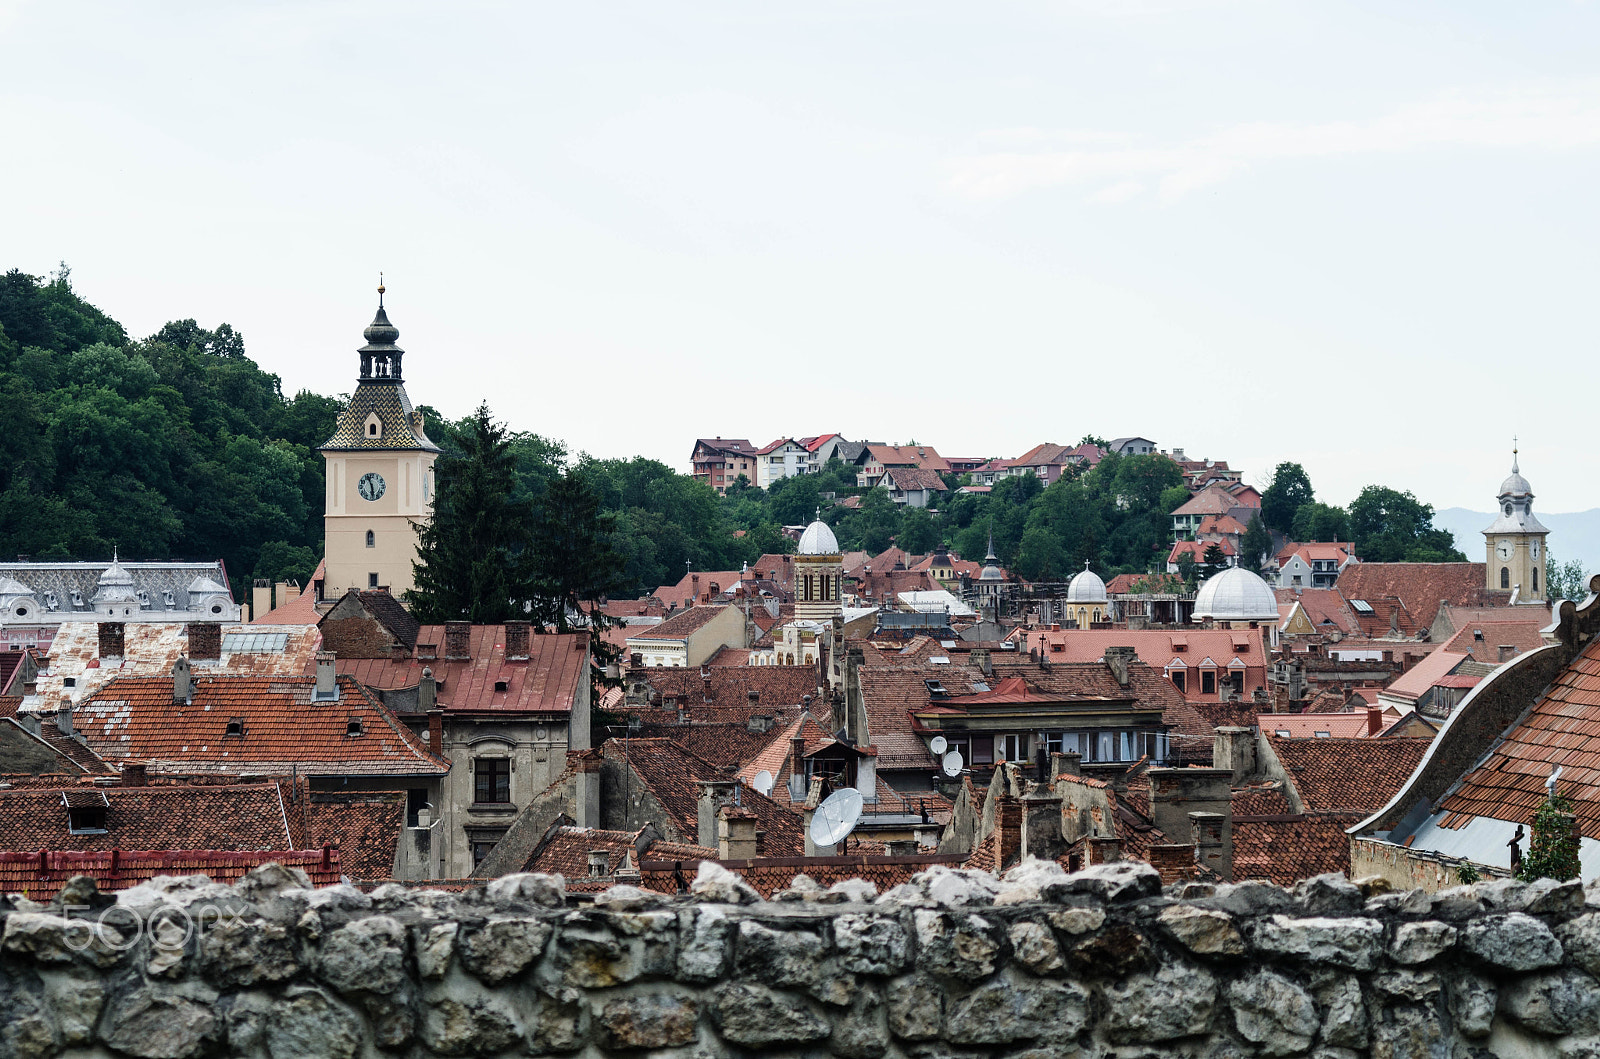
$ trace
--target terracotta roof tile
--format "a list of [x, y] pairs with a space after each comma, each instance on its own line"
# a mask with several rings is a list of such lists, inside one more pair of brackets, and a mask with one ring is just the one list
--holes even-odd
[[[96, 752], [110, 762], [145, 761], [153, 771], [326, 775], [437, 775], [448, 771], [448, 764], [428, 753], [416, 736], [351, 677], [338, 677], [338, 701], [312, 702], [315, 677], [279, 677], [202, 676], [195, 680], [192, 703], [174, 702], [173, 679], [128, 677], [113, 680], [73, 709], [74, 724]], [[242, 734], [229, 735], [229, 724], [236, 719], [242, 723]]]
[[[671, 741], [662, 739], [610, 739], [604, 745], [604, 753], [614, 760], [625, 760], [667, 813], [679, 836], [686, 838], [698, 835], [698, 780], [730, 779], [729, 773], [721, 766], [690, 753]], [[795, 855], [804, 850], [800, 816], [747, 786], [740, 791], [743, 805], [757, 813], [759, 830], [764, 832], [763, 852], [769, 856]]]
[[1431, 741], [1425, 738], [1284, 738], [1268, 734], [1267, 741], [1285, 768], [1308, 811], [1370, 813], [1382, 807], [1397, 792], [1419, 764]]
[[1368, 635], [1379, 635], [1390, 627], [1390, 609], [1380, 604], [1395, 602], [1400, 607], [1401, 631], [1409, 635], [1431, 626], [1442, 601], [1455, 606], [1481, 607], [1504, 604], [1510, 593], [1486, 588], [1484, 563], [1357, 563], [1346, 568], [1339, 576], [1337, 587], [1346, 600], [1364, 600], [1374, 608], [1374, 615], [1357, 615]]
[[306, 871], [314, 886], [328, 886], [340, 882], [342, 863], [339, 849], [254, 851], [180, 850], [113, 850], [102, 852], [0, 852], [0, 893], [19, 893], [37, 901], [49, 901], [73, 876], [86, 875], [94, 877], [102, 893], [125, 890], [160, 875], [183, 875], [202, 874], [219, 883], [234, 883], [258, 865], [273, 863]]

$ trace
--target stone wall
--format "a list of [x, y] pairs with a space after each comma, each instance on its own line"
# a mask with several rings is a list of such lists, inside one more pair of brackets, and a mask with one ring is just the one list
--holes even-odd
[[295, 872], [264, 866], [229, 888], [196, 878], [158, 880], [107, 898], [77, 879], [50, 908], [21, 903], [5, 908], [0, 954], [0, 1056], [299, 1057], [634, 1054], [670, 1057], [747, 1055], [1117, 1057], [1381, 1056], [1591, 1056], [1600, 1046], [1600, 912], [1577, 883], [1527, 885], [1506, 880], [1438, 893], [1374, 893], [1326, 875], [1287, 891], [1256, 883], [1161, 890], [1153, 868], [1124, 861], [1065, 876], [1052, 862], [1029, 861], [1003, 879], [938, 866], [881, 896], [858, 880], [823, 891], [803, 883], [767, 903], [719, 865], [706, 865], [689, 894], [672, 899], [621, 885], [578, 905], [555, 876], [513, 875], [462, 895], [386, 886], [367, 894], [344, 885], [312, 891]]

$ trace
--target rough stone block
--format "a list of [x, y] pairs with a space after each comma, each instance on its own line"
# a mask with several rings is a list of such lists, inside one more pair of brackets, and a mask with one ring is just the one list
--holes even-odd
[[1447, 951], [1455, 944], [1457, 932], [1454, 927], [1438, 921], [1403, 922], [1396, 927], [1389, 949], [1390, 958], [1396, 963], [1410, 965], [1426, 963]]
[[920, 964], [926, 971], [943, 977], [972, 980], [986, 977], [994, 972], [1001, 948], [998, 938], [998, 927], [983, 917], [919, 909], [914, 912], [914, 923]]
[[1224, 956], [1243, 956], [1246, 951], [1244, 940], [1231, 917], [1224, 912], [1187, 905], [1174, 905], [1162, 910], [1157, 919], [1166, 932], [1191, 951], [1201, 955]]
[[736, 942], [736, 970], [738, 975], [775, 986], [808, 986], [816, 979], [826, 947], [819, 935], [804, 929], [786, 930], [772, 929], [752, 919], [740, 922]]
[[207, 1039], [217, 1030], [216, 1017], [209, 1003], [159, 987], [146, 985], [114, 997], [104, 1013], [100, 1033], [102, 1042], [112, 1048], [142, 1059], [183, 1059], [200, 1054]]
[[1111, 1041], [1127, 1044], [1167, 1040], [1204, 1033], [1210, 1026], [1217, 999], [1216, 979], [1203, 969], [1178, 963], [1162, 965], [1155, 973], [1131, 975], [1120, 984], [1105, 986], [1107, 1009], [1102, 1025]]
[[966, 996], [950, 1004], [946, 1028], [946, 1038], [955, 1044], [1003, 1044], [1045, 1036], [1072, 1038], [1088, 1023], [1089, 995], [1085, 988], [1075, 983], [1037, 980], [1024, 986], [1017, 980], [1003, 975], [979, 986]]
[[1052, 930], [1042, 924], [1024, 921], [1011, 925], [1008, 934], [1014, 955], [1028, 970], [1039, 976], [1049, 975], [1061, 970], [1066, 964]]
[[845, 970], [861, 974], [887, 976], [899, 973], [910, 960], [911, 941], [908, 933], [897, 918], [880, 914], [842, 914], [833, 921], [834, 944], [839, 956], [839, 963]]
[[687, 939], [680, 945], [677, 960], [678, 976], [688, 982], [707, 982], [722, 977], [730, 962], [730, 940], [733, 925], [725, 911], [712, 905], [681, 912], [680, 931]]
[[1482, 961], [1511, 971], [1530, 971], [1558, 965], [1563, 956], [1561, 944], [1543, 922], [1523, 913], [1511, 913], [1480, 918], [1468, 924], [1462, 934], [1462, 948]]
[[760, 985], [729, 982], [718, 989], [711, 1008], [714, 1020], [722, 1037], [736, 1044], [758, 1046], [779, 1043], [794, 1043], [821, 1039], [830, 1035], [831, 1027], [827, 1020], [810, 1010], [803, 1000], [791, 994], [781, 993]]
[[323, 940], [317, 969], [322, 978], [341, 992], [365, 991], [375, 993], [388, 993], [399, 989], [405, 981], [406, 930], [390, 916], [372, 916], [357, 920], [335, 931]]
[[944, 991], [936, 981], [927, 975], [917, 974], [891, 980], [886, 989], [889, 1028], [896, 1037], [911, 1041], [932, 1040], [942, 1033], [945, 1001]]
[[1070, 894], [1087, 894], [1112, 903], [1134, 900], [1159, 893], [1161, 889], [1160, 873], [1149, 864], [1135, 861], [1118, 861], [1092, 866], [1067, 876], [1049, 887], [1051, 899]]
[[1269, 1055], [1280, 1056], [1306, 1051], [1320, 1027], [1312, 997], [1292, 981], [1271, 971], [1258, 971], [1230, 984], [1227, 993], [1239, 1033]]
[[606, 1001], [597, 1014], [595, 1022], [600, 1047], [611, 1050], [671, 1047], [690, 1043], [695, 1039], [699, 1010], [697, 1000], [680, 992], [622, 997]]
[[1312, 917], [1296, 919], [1281, 915], [1274, 915], [1256, 923], [1252, 939], [1257, 950], [1277, 956], [1295, 956], [1306, 960], [1359, 970], [1371, 969], [1381, 951], [1384, 933], [1382, 924], [1373, 919]]
[[1453, 1026], [1467, 1038], [1481, 1038], [1489, 1035], [1493, 1027], [1498, 997], [1497, 988], [1493, 982], [1473, 974], [1458, 974], [1449, 981], [1448, 1002]]
[[460, 957], [467, 970], [490, 984], [502, 982], [520, 973], [540, 956], [553, 931], [551, 924], [541, 920], [519, 917], [495, 917], [480, 925], [462, 931], [457, 942]]
[[220, 985], [246, 987], [257, 984], [287, 981], [301, 971], [296, 940], [286, 926], [256, 918], [232, 917], [202, 927], [200, 948], [202, 967], [207, 976]]
[[1548, 1036], [1567, 1035], [1592, 1035], [1600, 1032], [1600, 984], [1581, 970], [1565, 969], [1561, 971], [1529, 975], [1508, 984], [1501, 992], [1499, 1009], [1528, 1029]]
[[289, 986], [282, 997], [273, 1002], [265, 1033], [268, 1054], [274, 1059], [352, 1059], [361, 1049], [363, 1038], [362, 1021], [356, 1013], [315, 987]]

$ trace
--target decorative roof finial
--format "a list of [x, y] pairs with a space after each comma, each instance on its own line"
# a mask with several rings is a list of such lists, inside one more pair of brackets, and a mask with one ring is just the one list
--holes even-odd
[[383, 308], [383, 298], [386, 288], [384, 284], [383, 275], [382, 271], [380, 271], [380, 284], [377, 290], [380, 296], [380, 309]]
[[1518, 462], [1518, 439], [1514, 434], [1513, 445], [1513, 473], [1519, 473]]

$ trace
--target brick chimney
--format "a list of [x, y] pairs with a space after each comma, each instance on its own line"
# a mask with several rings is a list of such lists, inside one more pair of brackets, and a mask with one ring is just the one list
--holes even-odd
[[992, 661], [990, 651], [985, 648], [975, 648], [970, 651], [970, 660], [972, 665], [980, 669], [986, 677], [992, 677], [993, 673]]
[[1497, 645], [1498, 661], [1502, 663], [1508, 661], [1517, 655], [1517, 648], [1513, 645]]
[[1087, 839], [1090, 852], [1090, 864], [1100, 864], [1116, 862], [1123, 859], [1120, 839], [1113, 836], [1094, 836]]
[[471, 659], [470, 643], [471, 635], [471, 623], [466, 621], [450, 621], [445, 623], [445, 632], [444, 659], [450, 661], [466, 661]]
[[148, 785], [147, 764], [140, 762], [128, 762], [123, 765], [121, 775], [121, 786], [126, 787], [144, 787]]
[[120, 659], [124, 657], [125, 641], [125, 625], [120, 622], [101, 622], [97, 624], [98, 640], [98, 657], [104, 659]]
[[180, 655], [173, 665], [173, 678], [174, 682], [173, 703], [192, 703], [194, 688], [190, 664], [186, 655]]
[[272, 610], [272, 591], [270, 579], [254, 579], [252, 589], [252, 617], [257, 620]]
[[523, 620], [509, 620], [504, 623], [504, 638], [505, 658], [509, 661], [525, 661], [529, 660], [530, 642], [530, 622]]
[[1366, 710], [1367, 716], [1367, 736], [1378, 736], [1383, 729], [1383, 710], [1379, 707], [1370, 707]]
[[443, 756], [443, 723], [444, 711], [439, 709], [431, 708], [427, 711], [428, 731], [428, 750], [433, 754]]
[[756, 814], [748, 808], [724, 805], [719, 812], [718, 840], [716, 846], [720, 860], [753, 860], [756, 856]]
[[804, 775], [804, 738], [798, 729], [796, 734], [791, 740], [790, 764], [791, 774], [789, 784], [791, 801], [797, 802], [805, 800], [807, 790]]
[[218, 661], [221, 656], [221, 624], [212, 622], [187, 623], [186, 630], [188, 639], [189, 657], [193, 660]]

